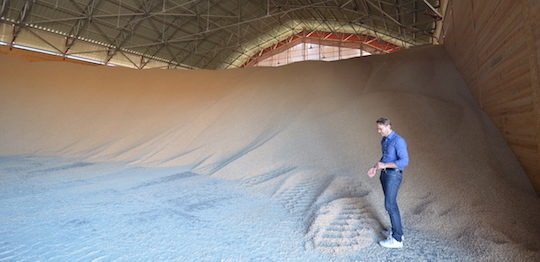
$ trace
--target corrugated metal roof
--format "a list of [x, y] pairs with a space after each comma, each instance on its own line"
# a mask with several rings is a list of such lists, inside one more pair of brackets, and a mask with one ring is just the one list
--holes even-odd
[[440, 18], [440, 0], [298, 0], [294, 1], [282, 0], [91, 0], [0, 0], [2, 9], [0, 13], [2, 23], [7, 23], [15, 26], [15, 39], [21, 30], [43, 30], [54, 33], [65, 39], [65, 45], [57, 48], [70, 55], [72, 45], [79, 41], [85, 41], [105, 46], [108, 50], [103, 62], [111, 61], [115, 56], [122, 54], [141, 54], [146, 57], [165, 61], [172, 64], [196, 68], [218, 68], [235, 67], [241, 65], [255, 53], [301, 31], [310, 30], [363, 35], [367, 34], [404, 47], [428, 44], [432, 44], [436, 23]]

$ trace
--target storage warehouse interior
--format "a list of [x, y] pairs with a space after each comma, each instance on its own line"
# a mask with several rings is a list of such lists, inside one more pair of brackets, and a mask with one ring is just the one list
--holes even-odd
[[[540, 1], [531, 0], [165, 0], [0, 0], [0, 261], [540, 261]], [[402, 249], [386, 249], [378, 243], [391, 225], [379, 176], [371, 178], [365, 173], [381, 159], [381, 140], [375, 121], [382, 116], [391, 119], [393, 129], [406, 140], [410, 161], [404, 172], [398, 198], [404, 233]]]

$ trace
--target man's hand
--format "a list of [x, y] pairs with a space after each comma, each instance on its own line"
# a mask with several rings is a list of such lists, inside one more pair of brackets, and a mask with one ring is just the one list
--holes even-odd
[[370, 168], [367, 173], [368, 176], [371, 177], [375, 176], [376, 172], [377, 172], [377, 168], [373, 167], [374, 168]]
[[376, 166], [377, 169], [383, 169], [387, 168], [387, 164], [382, 162], [378, 162]]

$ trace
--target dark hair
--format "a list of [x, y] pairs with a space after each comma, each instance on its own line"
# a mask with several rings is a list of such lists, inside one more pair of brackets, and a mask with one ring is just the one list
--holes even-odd
[[382, 117], [380, 118], [375, 122], [380, 125], [384, 125], [386, 126], [391, 125], [391, 123], [389, 119]]

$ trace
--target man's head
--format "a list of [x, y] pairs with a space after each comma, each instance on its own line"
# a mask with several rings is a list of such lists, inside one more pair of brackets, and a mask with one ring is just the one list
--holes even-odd
[[377, 131], [380, 135], [384, 137], [389, 135], [392, 132], [391, 123], [389, 119], [381, 117], [376, 121], [377, 125]]

